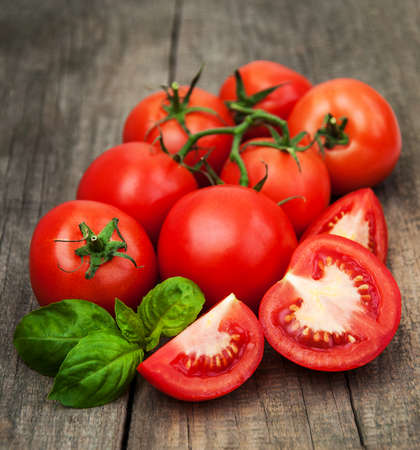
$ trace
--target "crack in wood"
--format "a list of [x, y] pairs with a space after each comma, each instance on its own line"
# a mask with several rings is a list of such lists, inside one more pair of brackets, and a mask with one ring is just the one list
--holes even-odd
[[135, 394], [137, 381], [137, 377], [134, 377], [129, 389], [127, 404], [127, 410], [125, 420], [124, 419], [123, 432], [121, 442], [121, 450], [126, 450], [128, 447], [128, 443], [131, 426], [133, 409], [134, 401]]
[[352, 391], [350, 385], [349, 376], [346, 372], [344, 375], [346, 383], [347, 391], [348, 389], [350, 403], [353, 414], [356, 427], [359, 438], [360, 444], [362, 448], [366, 448], [360, 422], [359, 421], [354, 404]]
[[174, 13], [172, 25], [170, 44], [169, 63], [168, 85], [170, 86], [173, 81], [175, 81], [176, 74], [177, 68], [177, 58], [179, 43], [180, 31], [181, 25], [183, 4], [183, 0], [176, 0], [174, 7]]
[[311, 425], [309, 417], [308, 410], [306, 402], [304, 393], [303, 388], [300, 377], [298, 375], [298, 380], [301, 393], [303, 402], [303, 407], [304, 405], [306, 419], [308, 424], [311, 442], [312, 449], [315, 449]]

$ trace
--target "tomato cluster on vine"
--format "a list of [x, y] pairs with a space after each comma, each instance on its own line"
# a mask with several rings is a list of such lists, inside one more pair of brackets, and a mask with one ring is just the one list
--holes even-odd
[[[123, 129], [123, 142], [99, 155], [84, 172], [77, 189], [77, 199], [60, 205], [45, 215], [38, 224], [31, 243], [30, 268], [32, 286], [40, 305], [74, 298], [92, 301], [112, 312], [115, 296], [134, 309], [157, 281], [180, 276], [194, 281], [206, 296], [205, 310], [212, 310], [139, 365], [139, 371], [159, 389], [184, 400], [204, 400], [230, 392], [254, 372], [262, 357], [263, 333], [274, 349], [294, 362], [310, 368], [331, 371], [351, 369], [368, 363], [386, 347], [397, 329], [401, 310], [399, 289], [385, 265], [387, 247], [387, 228], [381, 205], [371, 188], [385, 179], [395, 167], [401, 151], [401, 136], [396, 116], [387, 101], [368, 84], [349, 78], [335, 79], [313, 86], [303, 75], [272, 61], [255, 61], [241, 67], [222, 84], [218, 97], [197, 87], [200, 72], [187, 87], [173, 84], [141, 100], [127, 116]], [[206, 331], [204, 318], [217, 324]]]

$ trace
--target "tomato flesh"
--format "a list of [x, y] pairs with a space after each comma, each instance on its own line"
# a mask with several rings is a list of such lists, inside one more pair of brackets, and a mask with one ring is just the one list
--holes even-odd
[[399, 323], [401, 311], [401, 301], [399, 289], [391, 274], [383, 264], [365, 248], [360, 245], [342, 237], [330, 235], [320, 235], [308, 239], [300, 245], [294, 254], [286, 276], [267, 292], [260, 305], [260, 318], [267, 340], [280, 354], [302, 366], [318, 370], [335, 371], [352, 369], [368, 363], [384, 350], [394, 335]]
[[251, 376], [261, 361], [264, 345], [264, 339], [262, 329], [256, 317], [248, 307], [231, 294], [219, 303], [208, 312], [139, 365], [138, 370], [150, 383], [163, 392], [181, 400], [196, 401], [212, 399], [228, 393], [240, 386]]
[[353, 192], [341, 198], [327, 208], [307, 230], [302, 237], [302, 240], [321, 233], [327, 233], [344, 237], [357, 242], [367, 248], [384, 262], [386, 261], [388, 242], [387, 226], [382, 208], [378, 199], [370, 188], [365, 188]]

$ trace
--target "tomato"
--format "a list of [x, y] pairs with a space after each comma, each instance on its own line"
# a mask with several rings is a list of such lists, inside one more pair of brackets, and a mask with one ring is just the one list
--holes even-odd
[[[282, 208], [291, 221], [297, 235], [301, 234], [310, 223], [328, 206], [330, 198], [330, 183], [328, 171], [324, 163], [320, 157], [312, 152], [305, 151], [296, 153], [300, 166], [300, 170], [294, 158], [286, 151], [262, 145], [251, 145], [255, 142], [261, 142], [274, 143], [273, 138], [259, 138], [248, 141], [243, 145], [241, 155], [248, 173], [249, 181], [249, 186], [254, 186], [265, 176], [267, 167], [267, 179], [260, 191], [277, 203], [292, 196], [300, 196], [282, 204]], [[235, 184], [239, 183], [240, 172], [236, 162], [229, 161], [224, 164], [220, 177], [226, 183]]]
[[343, 237], [325, 234], [309, 238], [301, 243], [293, 255], [286, 275], [265, 294], [260, 306], [259, 315], [266, 339], [275, 350], [293, 362], [312, 369], [328, 371], [338, 371], [352, 369], [368, 363], [381, 353], [389, 343], [397, 330], [401, 313], [401, 296], [397, 285], [391, 274], [381, 261], [361, 245]]
[[339, 123], [342, 117], [346, 117], [348, 122], [343, 131], [350, 138], [346, 145], [334, 145], [330, 148], [325, 148], [325, 161], [330, 174], [333, 194], [341, 195], [362, 187], [372, 187], [386, 178], [391, 172], [396, 164], [401, 152], [401, 136], [399, 126], [395, 115], [391, 107], [385, 99], [371, 87], [360, 81], [352, 79], [333, 79], [316, 86], [301, 98], [295, 106], [288, 121], [290, 131], [292, 135], [304, 130], [314, 136], [318, 129], [322, 128], [325, 116], [330, 112]]
[[388, 242], [387, 228], [382, 207], [378, 199], [370, 188], [364, 188], [350, 193], [339, 199], [327, 208], [307, 230], [302, 237], [302, 240], [321, 233], [328, 233], [344, 237], [355, 241], [367, 248], [384, 262], [386, 261]]
[[180, 400], [195, 401], [208, 400], [227, 394], [240, 386], [254, 373], [262, 358], [264, 346], [264, 338], [261, 326], [252, 311], [243, 303], [237, 299], [231, 294], [139, 365], [138, 370], [153, 386], [165, 393]]
[[[243, 82], [246, 94], [250, 96], [264, 90], [274, 86], [281, 85], [264, 99], [258, 102], [254, 106], [255, 108], [262, 109], [283, 119], [288, 118], [296, 102], [310, 89], [312, 85], [304, 76], [285, 66], [275, 62], [262, 60], [256, 60], [244, 65], [238, 69]], [[235, 78], [232, 74], [224, 82], [220, 89], [219, 96], [223, 101], [230, 101], [237, 100], [236, 89], [236, 82]], [[246, 134], [248, 138], [259, 136], [268, 136], [270, 132], [264, 127], [255, 127]]]
[[[32, 287], [38, 302], [42, 306], [65, 299], [82, 299], [91, 301], [105, 308], [112, 313], [114, 309], [114, 302], [117, 297], [131, 307], [136, 307], [144, 296], [153, 286], [156, 279], [156, 259], [152, 245], [147, 235], [139, 223], [122, 211], [112, 206], [98, 202], [90, 201], [76, 200], [63, 203], [51, 210], [41, 218], [34, 231], [30, 248], [30, 275]], [[78, 256], [74, 251], [84, 246], [90, 241], [98, 243], [101, 239], [85, 239], [78, 224], [85, 223], [97, 236], [114, 218], [118, 219], [118, 230], [114, 230], [111, 237], [114, 246], [118, 240], [122, 243], [121, 235], [126, 243], [126, 249], [123, 248], [117, 252], [131, 257], [136, 264], [126, 258], [115, 256], [98, 267], [94, 273], [88, 272], [89, 264], [93, 262], [93, 256]], [[90, 279], [86, 278], [90, 274]]]
[[[164, 107], [168, 107], [167, 92], [159, 91], [145, 98], [131, 111], [126, 120], [123, 133], [123, 142], [138, 141], [146, 141], [152, 144], [158, 137], [161, 132], [165, 148], [172, 154], [178, 152], [188, 139], [188, 134], [174, 118], [163, 123], [168, 114]], [[191, 134], [214, 128], [218, 128], [233, 124], [228, 110], [219, 98], [195, 86], [189, 100], [188, 106], [193, 108], [200, 107], [211, 108], [216, 114], [202, 111], [185, 113], [185, 125]], [[203, 137], [197, 141], [197, 149], [190, 152], [185, 159], [185, 163], [191, 166], [197, 163], [201, 158], [209, 152], [208, 163], [218, 172], [229, 154], [232, 141], [232, 136], [228, 134], [222, 134]], [[179, 91], [180, 97], [185, 96], [188, 89], [188, 86], [180, 86]]]
[[153, 242], [156, 242], [162, 223], [171, 206], [182, 196], [198, 187], [194, 177], [187, 169], [174, 162], [172, 158], [159, 149], [147, 143], [141, 142], [134, 142], [117, 146], [101, 154], [86, 170], [79, 184], [77, 195], [77, 199], [94, 200], [114, 205], [133, 217], [144, 227]]
[[166, 278], [179, 275], [188, 278], [197, 283], [204, 293], [207, 307], [213, 305], [220, 299], [232, 292], [249, 306], [256, 309], [265, 291], [284, 273], [292, 253], [297, 244], [295, 234], [289, 220], [280, 207], [264, 195], [251, 189], [240, 186], [221, 185], [204, 188], [188, 194], [176, 203], [170, 211], [162, 227], [158, 243], [158, 258], [161, 277]]

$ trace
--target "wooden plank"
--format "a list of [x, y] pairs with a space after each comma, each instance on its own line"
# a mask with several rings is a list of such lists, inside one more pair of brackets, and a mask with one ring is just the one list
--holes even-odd
[[[419, 286], [419, 178], [416, 172], [419, 162], [417, 146], [420, 130], [417, 119], [419, 115], [417, 52], [420, 35], [416, 22], [418, 15], [418, 5], [414, 0], [396, 4], [392, 1], [352, 2], [318, 2], [252, 1], [209, 2], [202, 1], [183, 1], [180, 17], [176, 66], [176, 79], [186, 83], [202, 63], [207, 63], [199, 86], [216, 94], [223, 79], [237, 67], [253, 59], [276, 60], [304, 74], [315, 83], [341, 76], [358, 78], [372, 85], [388, 99], [397, 113], [404, 134], [404, 153], [396, 170], [388, 180], [376, 188], [388, 220], [390, 235], [389, 265], [402, 289], [404, 301], [402, 324], [392, 344], [379, 358], [365, 367], [346, 374], [323, 374], [300, 368], [284, 360], [272, 351], [266, 351], [263, 361], [253, 378], [237, 391], [222, 399], [201, 405], [192, 405], [175, 402], [154, 391], [144, 383], [138, 383], [134, 403], [129, 448], [194, 448], [395, 448], [414, 448], [420, 441], [418, 372], [419, 340], [418, 336]], [[164, 418], [153, 416], [154, 427], [149, 426], [150, 421], [142, 416], [141, 407], [146, 396], [153, 405], [157, 404]]]
[[[3, 310], [0, 327], [0, 448], [34, 449], [77, 448], [267, 448], [415, 448], [420, 445], [419, 394], [420, 257], [419, 196], [420, 84], [418, 79], [419, 9], [417, 0], [397, 2], [386, 0], [335, 2], [253, 0], [152, 2], [120, 1], [43, 1], [35, 8], [30, 0], [18, 0], [0, 9], [0, 98], [3, 104], [0, 125], [0, 185], [2, 212], [0, 216], [0, 286]], [[125, 115], [141, 98], [172, 77], [187, 83], [203, 61], [207, 62], [200, 86], [216, 94], [223, 79], [240, 65], [257, 58], [277, 60], [305, 74], [313, 83], [343, 75], [362, 79], [376, 88], [392, 103], [401, 124], [404, 141], [403, 155], [393, 175], [375, 189], [383, 204], [390, 231], [389, 265], [403, 293], [403, 315], [400, 329], [388, 349], [370, 365], [346, 374], [324, 374], [303, 369], [283, 359], [267, 346], [262, 365], [244, 386], [224, 398], [201, 404], [182, 403], [164, 396], [138, 377], [131, 394], [105, 407], [82, 411], [67, 409], [45, 399], [52, 381], [29, 370], [18, 358], [11, 343], [14, 328], [21, 317], [37, 305], [29, 286], [27, 255], [30, 235], [39, 217], [57, 203], [73, 198], [81, 174], [93, 158], [107, 148], [119, 143]], [[180, 28], [172, 33], [173, 20]]]
[[10, 5], [3, 4], [0, 13], [0, 97], [2, 101], [2, 119], [0, 123], [0, 186], [2, 201], [2, 213], [0, 217], [0, 284], [3, 310], [1, 316], [0, 376], [1, 382], [0, 409], [0, 448], [13, 449], [120, 448], [124, 434], [128, 395], [109, 405], [88, 410], [67, 409], [45, 399], [53, 380], [34, 373], [20, 361], [12, 345], [13, 330], [22, 316], [37, 305], [30, 288], [27, 256], [31, 234], [39, 217], [60, 202], [73, 199], [81, 174], [94, 157], [109, 147], [120, 143], [124, 118], [134, 105], [168, 76], [168, 64], [170, 29], [173, 13], [164, 0], [159, 0], [140, 6], [133, 0], [118, 2], [118, 9], [113, 1], [43, 1], [34, 8], [34, 2], [19, 0]]

